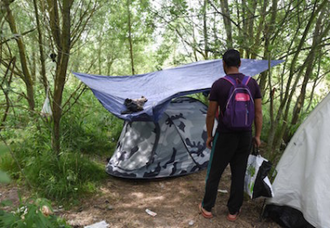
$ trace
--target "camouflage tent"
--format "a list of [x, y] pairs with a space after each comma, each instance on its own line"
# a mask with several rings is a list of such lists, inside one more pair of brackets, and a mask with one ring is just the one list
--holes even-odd
[[205, 142], [207, 137], [205, 122], [207, 107], [202, 103], [195, 99], [187, 97], [179, 97], [171, 102], [167, 107], [161, 119], [157, 123], [140, 121], [132, 122], [125, 122], [116, 150], [109, 162], [106, 168], [108, 173], [115, 176], [131, 178], [156, 178], [182, 175], [192, 173], [200, 170], [206, 168], [209, 158], [210, 150], [206, 148]]

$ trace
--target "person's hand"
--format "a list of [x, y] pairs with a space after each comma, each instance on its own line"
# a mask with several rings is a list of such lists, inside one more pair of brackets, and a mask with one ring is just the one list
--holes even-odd
[[206, 146], [207, 148], [212, 149], [212, 147], [213, 137], [208, 137], [206, 141]]
[[254, 144], [257, 148], [260, 147], [261, 143], [260, 137], [254, 137], [253, 142]]

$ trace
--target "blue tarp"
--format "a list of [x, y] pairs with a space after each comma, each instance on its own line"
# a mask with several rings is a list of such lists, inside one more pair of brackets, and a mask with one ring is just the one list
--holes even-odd
[[[222, 60], [208, 60], [206, 61], [201, 61], [173, 68], [150, 73], [130, 76], [104, 76], [80, 73], [73, 72], [73, 74], [90, 87], [96, 97], [108, 111], [120, 118], [129, 121], [153, 121], [157, 122], [164, 111], [168, 103], [174, 98], [200, 92], [209, 91], [214, 81], [225, 75], [222, 64]], [[268, 60], [260, 60], [242, 59], [240, 71], [246, 75], [253, 76], [258, 74], [268, 69]], [[144, 104], [143, 111], [130, 114], [121, 114], [126, 108], [124, 102], [126, 98], [136, 99], [143, 96], [149, 100]], [[272, 67], [282, 62], [282, 60], [272, 60], [270, 65]]]

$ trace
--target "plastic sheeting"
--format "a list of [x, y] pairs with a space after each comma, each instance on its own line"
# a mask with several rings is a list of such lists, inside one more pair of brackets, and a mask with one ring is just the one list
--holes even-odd
[[[329, 192], [330, 186], [330, 155], [329, 151], [330, 145], [330, 93], [313, 111], [298, 129], [288, 145], [276, 168], [277, 174], [273, 184], [274, 198], [269, 199], [267, 203], [269, 205], [284, 206], [293, 208], [301, 212], [303, 216], [312, 226], [321, 228], [330, 227], [330, 218], [329, 214], [330, 202], [330, 196]], [[290, 220], [296, 216], [285, 216], [284, 220], [282, 218], [284, 224], [294, 224], [286, 220]], [[298, 227], [293, 225], [287, 227]]]
[[[118, 117], [125, 120], [132, 121], [153, 121], [157, 122], [169, 103], [173, 98], [195, 93], [200, 92], [209, 91], [214, 81], [226, 74], [223, 71], [222, 60], [209, 60], [192, 63], [174, 68], [150, 73], [131, 76], [103, 76], [72, 72], [73, 74], [90, 87], [94, 94], [106, 109]], [[253, 76], [262, 72], [268, 69], [268, 60], [260, 60], [242, 59], [241, 62], [240, 72], [249, 76]], [[127, 114], [121, 114], [126, 108], [124, 102], [126, 98], [133, 99], [137, 99], [143, 96], [149, 100], [144, 105], [144, 110], [135, 113]], [[272, 67], [282, 62], [282, 60], [272, 60], [269, 65]]]

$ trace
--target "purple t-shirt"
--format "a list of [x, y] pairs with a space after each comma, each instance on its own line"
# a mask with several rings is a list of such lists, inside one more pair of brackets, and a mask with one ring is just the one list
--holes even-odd
[[[222, 113], [226, 112], [225, 111], [226, 104], [232, 84], [226, 80], [220, 78], [213, 83], [210, 93], [209, 100], [212, 101], [216, 101], [220, 107], [221, 114]], [[249, 81], [247, 86], [249, 87], [251, 94], [252, 95], [254, 100], [262, 97], [261, 94], [259, 86], [256, 81], [255, 79], [251, 78]], [[217, 132], [232, 132], [232, 130], [227, 129], [225, 125], [222, 122], [222, 116], [219, 112], [219, 120], [217, 130]], [[245, 74], [239, 73], [235, 74], [226, 75], [233, 78], [234, 79], [238, 78], [243, 81], [244, 75]], [[246, 131], [252, 131], [252, 127], [249, 129], [243, 130]]]

